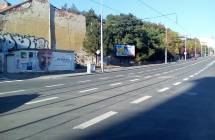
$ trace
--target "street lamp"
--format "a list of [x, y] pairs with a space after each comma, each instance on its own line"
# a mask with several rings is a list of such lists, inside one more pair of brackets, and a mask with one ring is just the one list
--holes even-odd
[[184, 39], [185, 43], [185, 47], [184, 54], [185, 62], [187, 59], [187, 35], [185, 35], [178, 38]]
[[165, 43], [166, 41], [165, 52], [165, 64], [167, 64], [167, 57], [168, 49], [167, 51], [168, 39], [168, 30], [166, 26], [165, 28], [166, 32], [166, 36]]
[[[208, 42], [202, 42], [200, 43], [201, 45], [201, 57], [203, 57], [203, 45], [204, 45]], [[206, 58], [206, 46], [205, 49], [205, 55], [204, 55]]]
[[101, 53], [101, 71], [104, 72], [103, 59], [103, 0], [100, 1], [101, 5], [100, 3], [101, 7], [101, 47], [100, 45]]

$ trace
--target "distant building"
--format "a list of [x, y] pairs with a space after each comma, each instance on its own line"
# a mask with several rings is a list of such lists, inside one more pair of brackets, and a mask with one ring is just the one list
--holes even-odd
[[53, 6], [49, 4], [48, 0], [25, 0], [24, 2], [14, 5], [10, 4], [5, 0], [5, 2], [0, 4], [0, 52], [3, 52], [0, 55], [0, 71], [4, 69], [2, 67], [6, 68], [5, 63], [6, 58], [4, 58], [5, 54], [9, 52], [21, 50], [33, 50], [37, 51], [46, 49], [49, 50], [49, 49], [57, 51], [57, 50], [74, 51], [78, 58], [80, 58], [75, 61], [81, 61], [82, 55], [84, 54], [83, 49], [83, 43], [86, 31], [86, 21], [84, 16], [64, 11]]

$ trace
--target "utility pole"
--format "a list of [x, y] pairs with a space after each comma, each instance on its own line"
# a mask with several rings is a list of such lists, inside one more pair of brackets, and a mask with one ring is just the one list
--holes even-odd
[[103, 0], [100, 1], [101, 5], [101, 47], [100, 45], [101, 53], [101, 71], [104, 72], [103, 59]]
[[[50, 0], [48, 1], [49, 3], [49, 14], [48, 12], [49, 16], [49, 49], [52, 49], [52, 41], [51, 28], [51, 5]], [[46, 57], [46, 72], [48, 72], [48, 57]]]
[[205, 46], [205, 58], [207, 56], [206, 52], [207, 50], [207, 46]]
[[195, 40], [195, 52], [194, 56], [196, 59], [196, 37]]
[[185, 58], [185, 62], [187, 59], [187, 37], [185, 37], [185, 53], [184, 51]]
[[51, 49], [52, 44], [52, 40], [51, 37], [52, 39], [51, 32], [51, 7], [50, 0], [49, 1], [49, 49]]
[[168, 31], [167, 27], [165, 27], [166, 33], [165, 32], [166, 36], [166, 37], [165, 41], [166, 43], [165, 50], [165, 64], [167, 64], [167, 57], [168, 49], [167, 51], [168, 39]]

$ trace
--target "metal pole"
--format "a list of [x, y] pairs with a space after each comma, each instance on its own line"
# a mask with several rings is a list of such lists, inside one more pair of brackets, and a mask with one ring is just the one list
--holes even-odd
[[195, 59], [196, 57], [196, 38], [195, 40]]
[[185, 36], [185, 53], [184, 51], [185, 58], [185, 62], [187, 59], [187, 38]]
[[51, 35], [51, 7], [50, 0], [49, 1], [49, 49], [51, 49], [51, 42], [52, 44]]
[[104, 72], [103, 59], [103, 0], [99, 1], [101, 2], [101, 48], [100, 46], [101, 52], [101, 71]]
[[[52, 49], [52, 41], [51, 28], [51, 5], [50, 0], [48, 1], [49, 3], [49, 49]], [[46, 72], [48, 72], [48, 59], [46, 56]]]
[[205, 46], [205, 58], [206, 56], [206, 50], [207, 46]]
[[165, 27], [166, 31], [165, 35], [166, 33], [166, 39], [165, 40], [166, 44], [165, 49], [165, 64], [167, 64], [167, 55], [168, 49], [167, 51], [168, 39], [168, 32], [167, 27]]

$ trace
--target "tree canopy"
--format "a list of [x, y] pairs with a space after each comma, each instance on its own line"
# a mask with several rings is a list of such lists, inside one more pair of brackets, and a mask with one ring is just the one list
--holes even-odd
[[[167, 42], [165, 41], [166, 37], [166, 30], [165, 26], [161, 24], [157, 24], [145, 21], [142, 20], [131, 14], [123, 14], [115, 15], [109, 14], [103, 21], [104, 45], [104, 55], [110, 55], [114, 56], [115, 52], [115, 45], [122, 44], [135, 45], [136, 49], [135, 50], [136, 53], [134, 58], [133, 58], [136, 62], [164, 60], [164, 48], [167, 47], [168, 49], [168, 59], [177, 59], [184, 56], [185, 46], [185, 42], [183, 38], [176, 32], [168, 28], [167, 31]], [[83, 14], [86, 18], [86, 34], [84, 42], [84, 47], [87, 52], [92, 55], [95, 55], [96, 50], [100, 50], [100, 24], [101, 26], [100, 16], [96, 15], [93, 8], [86, 12], [79, 12], [74, 4], [70, 9], [67, 5], [64, 5], [63, 8]], [[196, 38], [187, 38], [187, 49], [188, 57], [194, 56], [195, 48], [196, 46], [196, 52], [200, 55], [201, 48], [200, 41]]]

